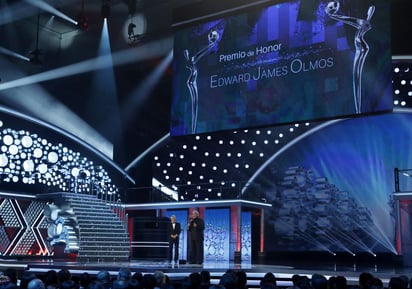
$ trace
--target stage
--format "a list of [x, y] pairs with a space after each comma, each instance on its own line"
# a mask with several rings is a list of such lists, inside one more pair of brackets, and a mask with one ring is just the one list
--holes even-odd
[[110, 272], [112, 278], [116, 278], [119, 268], [124, 267], [129, 267], [132, 273], [139, 272], [143, 274], [152, 273], [158, 270], [162, 271], [174, 282], [178, 283], [191, 273], [206, 270], [210, 272], [212, 280], [212, 284], [217, 284], [225, 271], [229, 269], [246, 271], [248, 279], [248, 286], [257, 288], [262, 277], [268, 272], [272, 272], [277, 278], [277, 283], [278, 287], [287, 287], [292, 285], [291, 278], [294, 274], [303, 275], [310, 277], [315, 273], [323, 275], [327, 278], [334, 276], [343, 276], [347, 278], [348, 285], [353, 286], [358, 284], [358, 278], [361, 272], [368, 272], [381, 280], [386, 288], [390, 279], [389, 278], [404, 275], [412, 277], [412, 268], [400, 266], [392, 263], [382, 264], [366, 263], [362, 264], [347, 262], [340, 262], [310, 261], [298, 262], [286, 261], [275, 264], [267, 264], [247, 262], [233, 263], [235, 262], [206, 262], [202, 265], [181, 263], [177, 264], [173, 263], [171, 264], [166, 261], [144, 260], [132, 260], [129, 262], [94, 262], [86, 263], [70, 261], [43, 259], [19, 260], [7, 259], [9, 260], [1, 260], [0, 267], [0, 271], [10, 268], [14, 268], [20, 271], [28, 270], [36, 274], [41, 275], [52, 269], [57, 271], [64, 268], [69, 270], [74, 276], [87, 272], [94, 277], [100, 270], [106, 270]]

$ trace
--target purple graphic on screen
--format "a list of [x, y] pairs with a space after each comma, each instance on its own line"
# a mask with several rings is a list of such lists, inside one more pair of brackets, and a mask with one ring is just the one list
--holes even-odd
[[357, 30], [354, 38], [354, 42], [356, 50], [354, 58], [353, 67], [353, 88], [355, 107], [357, 114], [361, 113], [362, 89], [362, 73], [365, 61], [369, 51], [369, 44], [365, 41], [364, 36], [372, 27], [370, 21], [375, 11], [375, 6], [370, 6], [368, 10], [366, 19], [356, 18], [338, 14], [340, 7], [339, 1], [331, 1], [326, 5], [325, 12], [333, 19], [342, 22], [356, 28]]
[[197, 77], [198, 73], [197, 66], [197, 62], [204, 56], [210, 52], [217, 43], [219, 39], [220, 35], [217, 30], [211, 30], [208, 35], [208, 45], [199, 50], [197, 53], [191, 56], [190, 55], [188, 49], [184, 50], [184, 55], [187, 62], [186, 67], [190, 70], [190, 74], [187, 81], [187, 85], [191, 96], [192, 105], [191, 107], [192, 133], [196, 133], [198, 113], [198, 98]]

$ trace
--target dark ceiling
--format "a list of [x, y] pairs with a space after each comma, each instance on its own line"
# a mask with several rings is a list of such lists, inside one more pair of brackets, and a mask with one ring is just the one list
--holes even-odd
[[[128, 53], [128, 60], [114, 66], [115, 87], [111, 89], [116, 95], [119, 106], [119, 111], [113, 110], [112, 104], [98, 100], [101, 95], [107, 93], [107, 83], [98, 78], [99, 70], [91, 67], [83, 71], [73, 72], [65, 77], [57, 76], [37, 84], [50, 96], [58, 100], [114, 144], [114, 158], [124, 168], [136, 157], [169, 132], [169, 112], [172, 71], [170, 66], [163, 73], [146, 97], [138, 100], [131, 115], [125, 117], [122, 111], [127, 105], [131, 92], [141, 89], [149, 72], [153, 71], [173, 48], [172, 37], [176, 24], [182, 24], [222, 10], [249, 4], [251, 1], [187, 0], [47, 0], [50, 6], [76, 20], [81, 16], [86, 16], [88, 20], [88, 30], [83, 30], [71, 23], [56, 17], [50, 25], [51, 13], [35, 4], [39, 0], [14, 1], [10, 0], [0, 0], [0, 47], [31, 58], [33, 50], [38, 49], [41, 63], [37, 65], [0, 53], [0, 85], [23, 77], [51, 71], [57, 75], [57, 69], [70, 65], [96, 59], [98, 53], [103, 20], [101, 7], [106, 6], [106, 13], [110, 12], [108, 29], [112, 53]], [[409, 0], [391, 0], [392, 8], [392, 28], [393, 42], [392, 51], [394, 55], [412, 55], [412, 48], [410, 44], [412, 21], [409, 15], [412, 6]], [[26, 101], [18, 99], [22, 97], [20, 88], [0, 90], [0, 104], [41, 118], [45, 115], [35, 111]], [[127, 37], [127, 26], [131, 23], [136, 24], [136, 30], [141, 30], [138, 14], [143, 14], [146, 20], [143, 36], [136, 41], [130, 41]], [[107, 129], [116, 125], [116, 121], [121, 122], [120, 129]], [[153, 52], [153, 48], [159, 48], [158, 52]]]

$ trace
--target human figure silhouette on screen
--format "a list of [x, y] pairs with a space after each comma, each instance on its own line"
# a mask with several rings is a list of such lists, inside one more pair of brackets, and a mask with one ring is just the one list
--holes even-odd
[[198, 52], [191, 56], [188, 50], [184, 50], [184, 55], [187, 62], [186, 67], [190, 70], [190, 74], [187, 81], [187, 85], [190, 93], [192, 103], [191, 110], [191, 122], [192, 120], [191, 128], [191, 132], [195, 133], [197, 128], [198, 108], [198, 96], [197, 79], [198, 71], [197, 66], [197, 62], [204, 56], [216, 45], [218, 40], [220, 36], [217, 30], [211, 30], [208, 35], [208, 45], [200, 49]]
[[340, 21], [353, 27], [357, 29], [354, 39], [355, 50], [356, 48], [355, 55], [353, 65], [353, 87], [354, 95], [355, 109], [358, 114], [362, 112], [361, 104], [362, 98], [362, 74], [365, 61], [367, 56], [370, 49], [368, 43], [365, 41], [364, 36], [372, 27], [370, 21], [375, 11], [375, 6], [371, 5], [369, 8], [365, 19], [352, 17], [338, 14], [340, 7], [340, 1], [331, 1], [326, 5], [325, 11], [331, 18], [335, 20]]

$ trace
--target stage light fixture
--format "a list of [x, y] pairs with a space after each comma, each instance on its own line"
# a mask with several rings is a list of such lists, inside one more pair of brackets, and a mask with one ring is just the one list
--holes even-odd
[[111, 1], [109, 0], [103, 0], [102, 2], [101, 11], [102, 17], [108, 19], [110, 17], [111, 9]]
[[49, 4], [43, 1], [35, 0], [26, 0], [26, 2], [30, 3], [30, 4], [43, 10], [49, 12], [54, 15], [75, 25], [77, 25], [77, 21], [76, 21], [70, 17], [63, 13], [59, 10], [55, 8]]
[[43, 63], [40, 58], [40, 55], [43, 53], [39, 50], [41, 49], [36, 49], [30, 52], [30, 62], [34, 64], [35, 65], [42, 65]]
[[89, 23], [88, 20], [89, 20], [88, 16], [87, 16], [83, 14], [81, 14], [78, 18], [77, 24], [78, 28], [82, 30], [87, 31], [89, 27]]

